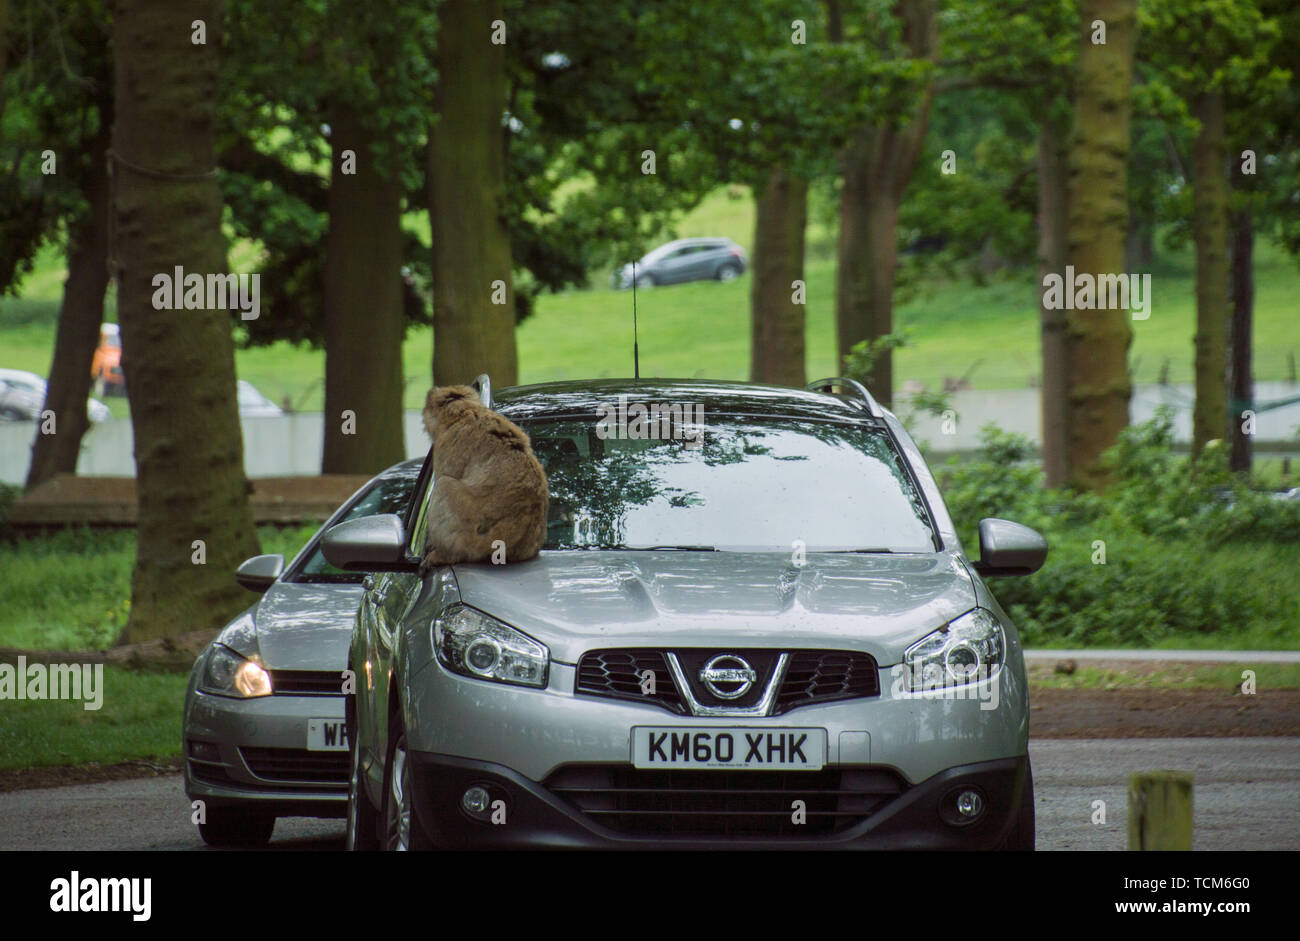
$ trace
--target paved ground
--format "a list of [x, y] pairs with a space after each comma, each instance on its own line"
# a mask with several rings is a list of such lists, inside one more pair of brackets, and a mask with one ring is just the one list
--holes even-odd
[[[1300, 738], [1043, 740], [1030, 744], [1036, 787], [1039, 849], [1122, 850], [1126, 842], [1126, 776], [1130, 771], [1168, 768], [1191, 771], [1195, 776], [1195, 849], [1300, 850], [1300, 816], [1295, 809], [1295, 795], [1300, 792]], [[184, 850], [205, 848], [192, 825], [179, 774], [162, 777], [0, 793], [0, 850], [21, 849]], [[276, 849], [341, 850], [342, 820], [285, 819], [278, 822], [272, 847]], [[1106, 823], [1093, 825], [1094, 800], [1106, 803]]]

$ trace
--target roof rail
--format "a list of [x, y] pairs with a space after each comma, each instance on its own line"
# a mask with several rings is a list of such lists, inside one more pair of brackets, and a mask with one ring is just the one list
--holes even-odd
[[864, 385], [856, 380], [845, 377], [831, 377], [809, 383], [805, 388], [809, 391], [832, 393], [837, 386], [850, 391], [858, 396], [866, 406], [870, 414], [874, 417], [883, 417], [882, 409]]
[[481, 402], [485, 407], [489, 408], [493, 407], [490, 376], [486, 373], [481, 374], [473, 381], [472, 386], [475, 390]]

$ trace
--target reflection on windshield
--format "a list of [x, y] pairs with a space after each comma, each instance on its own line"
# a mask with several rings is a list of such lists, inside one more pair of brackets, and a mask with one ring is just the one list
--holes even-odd
[[757, 551], [789, 551], [800, 541], [807, 551], [851, 551], [867, 548], [897, 552], [934, 552], [933, 533], [921, 500], [884, 431], [872, 427], [769, 418], [710, 420], [700, 448], [689, 448], [684, 441], [601, 438], [593, 420], [532, 421], [524, 425], [550, 482], [547, 549], [685, 547]]

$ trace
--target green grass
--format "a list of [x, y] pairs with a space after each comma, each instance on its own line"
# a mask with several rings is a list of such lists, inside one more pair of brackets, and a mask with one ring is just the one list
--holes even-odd
[[[935, 283], [895, 312], [898, 325], [911, 331], [911, 345], [896, 354], [896, 381], [917, 380], [932, 388], [969, 372], [976, 389], [1025, 387], [1041, 371], [1036, 288], [1032, 276], [978, 286], [967, 283]], [[642, 373], [650, 376], [745, 379], [749, 369], [748, 276], [729, 284], [706, 282], [657, 289], [637, 296]], [[627, 375], [632, 373], [631, 295], [600, 288], [539, 297], [536, 313], [519, 328], [520, 382]], [[1137, 382], [1155, 382], [1166, 359], [1170, 382], [1192, 382], [1194, 317], [1194, 257], [1190, 249], [1161, 255], [1153, 267], [1153, 302], [1150, 320], [1135, 323], [1131, 360]], [[1300, 272], [1292, 258], [1262, 239], [1256, 250], [1255, 379], [1278, 380], [1289, 377], [1288, 354], [1300, 354], [1295, 298], [1300, 295]], [[21, 287], [22, 300], [0, 300], [0, 327], [4, 350], [1, 365], [48, 374], [63, 273], [58, 252], [47, 248]], [[237, 373], [278, 403], [287, 395], [297, 409], [319, 410], [323, 403], [324, 352], [284, 343], [237, 353]], [[833, 233], [817, 222], [809, 224], [807, 265], [807, 371], [810, 378], [838, 373], [834, 347], [834, 284]], [[671, 236], [727, 235], [752, 251], [753, 203], [742, 187], [720, 189], [677, 223]], [[410, 331], [404, 347], [405, 405], [420, 408], [431, 368], [431, 330], [423, 328]], [[252, 261], [256, 251], [247, 244], [235, 246], [242, 264]], [[125, 401], [111, 400], [115, 414], [127, 414]]]
[[103, 669], [102, 707], [98, 710], [85, 710], [83, 701], [40, 700], [6, 701], [0, 711], [0, 770], [83, 764], [90, 762], [108, 764], [143, 758], [168, 758], [180, 755], [182, 707], [187, 675], [134, 673], [114, 668]]
[[1300, 664], [1188, 664], [1180, 663], [1154, 664], [1132, 663], [1121, 669], [1080, 666], [1071, 674], [1056, 673], [1054, 665], [1033, 664], [1028, 670], [1031, 687], [1062, 689], [1210, 689], [1232, 691], [1242, 683], [1244, 670], [1254, 671], [1256, 690], [1300, 688]]
[[[101, 650], [116, 643], [129, 615], [130, 583], [135, 551], [135, 530], [100, 530], [70, 529], [52, 534], [0, 542], [0, 646], [34, 650]], [[264, 552], [279, 552], [289, 558], [301, 548], [319, 526], [285, 528], [261, 527], [258, 534]], [[257, 598], [250, 591], [248, 601], [251, 605]]]

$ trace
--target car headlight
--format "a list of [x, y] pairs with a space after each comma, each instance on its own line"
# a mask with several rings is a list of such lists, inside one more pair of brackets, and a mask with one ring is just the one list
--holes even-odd
[[199, 687], [204, 692], [243, 698], [252, 698], [271, 695], [272, 685], [269, 673], [259, 664], [242, 656], [233, 650], [221, 644], [215, 644], [207, 660]]
[[975, 608], [909, 647], [905, 652], [903, 660], [908, 690], [914, 691], [964, 685], [969, 683], [991, 679], [1003, 662], [1005, 653], [1005, 639], [1002, 626], [992, 612], [982, 608]]
[[433, 624], [434, 646], [439, 662], [454, 672], [475, 678], [535, 687], [546, 687], [550, 652], [548, 648], [506, 624], [478, 610], [462, 605], [455, 605], [446, 610]]

